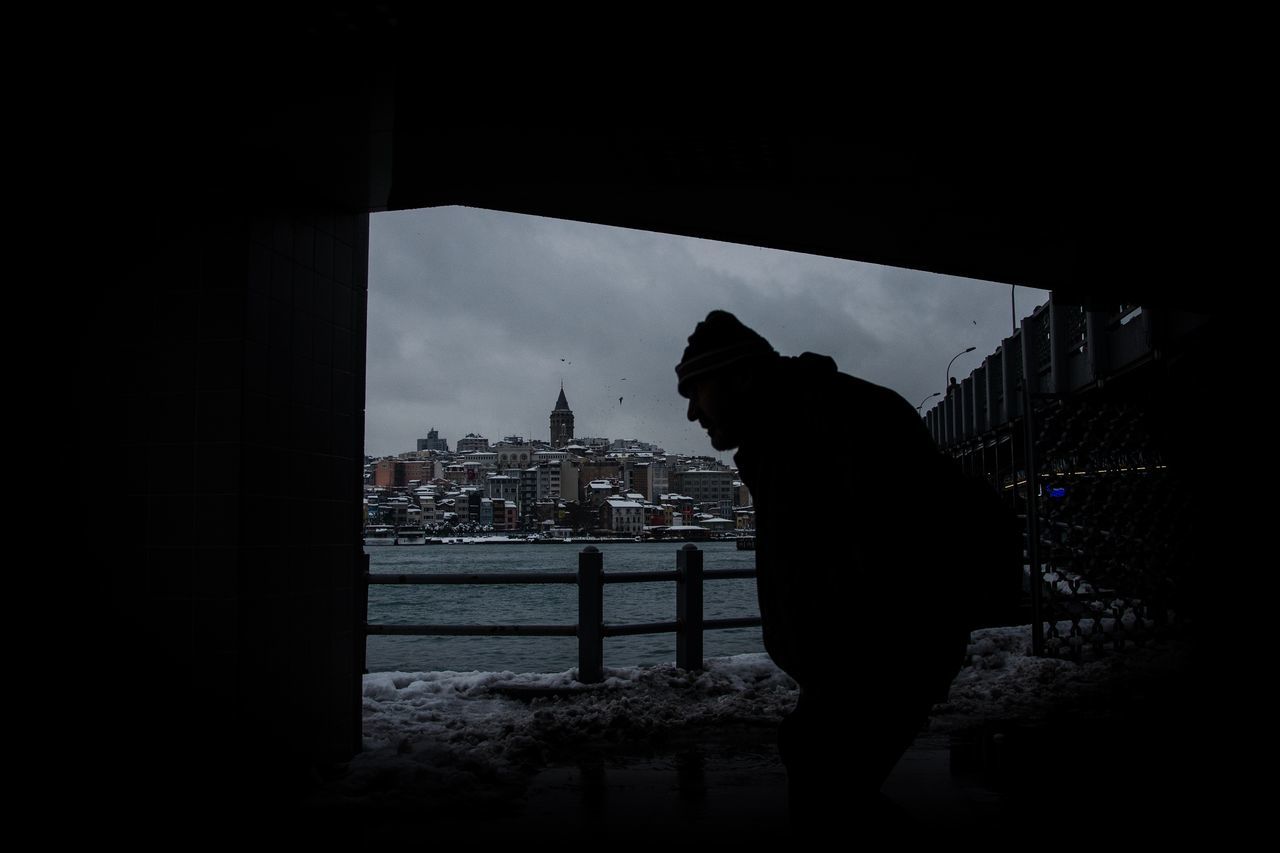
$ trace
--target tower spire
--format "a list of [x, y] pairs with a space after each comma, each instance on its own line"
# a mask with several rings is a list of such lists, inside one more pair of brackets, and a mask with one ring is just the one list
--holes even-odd
[[562, 447], [572, 442], [574, 422], [573, 414], [567, 402], [562, 380], [558, 398], [550, 417], [550, 423], [551, 443], [553, 447]]

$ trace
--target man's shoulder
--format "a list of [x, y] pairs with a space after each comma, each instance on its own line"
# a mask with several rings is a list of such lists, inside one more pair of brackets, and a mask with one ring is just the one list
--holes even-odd
[[836, 362], [829, 356], [806, 352], [797, 357], [784, 357], [780, 366], [780, 379], [794, 388], [812, 388], [823, 393], [872, 400], [892, 401], [903, 398], [893, 390], [838, 370]]
[[896, 391], [838, 370], [835, 361], [828, 356], [806, 353], [796, 358], [784, 358], [776, 382], [780, 403], [784, 402], [791, 417], [800, 419], [813, 434], [827, 436], [842, 436], [847, 439], [874, 442], [885, 448], [903, 448], [923, 444], [926, 436], [916, 409]]

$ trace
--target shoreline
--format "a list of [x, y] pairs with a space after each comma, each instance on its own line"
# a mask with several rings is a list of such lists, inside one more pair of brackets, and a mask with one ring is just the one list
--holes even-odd
[[[428, 538], [424, 543], [379, 545], [371, 547], [417, 547], [421, 545], [488, 545], [492, 544], [511, 545], [541, 545], [634, 544], [638, 545], [649, 544], [669, 545], [674, 544], [701, 544], [734, 543], [737, 539], [693, 539], [689, 540], [676, 538], [637, 540], [633, 538], [612, 538], [578, 537], [567, 539], [515, 539], [492, 537], [447, 537], [445, 538]], [[366, 541], [364, 547], [370, 547]]]

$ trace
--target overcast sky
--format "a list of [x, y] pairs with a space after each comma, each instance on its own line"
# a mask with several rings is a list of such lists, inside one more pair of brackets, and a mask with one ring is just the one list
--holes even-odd
[[[545, 440], [562, 379], [578, 435], [653, 441], [669, 451], [731, 457], [713, 450], [704, 432], [684, 418], [687, 402], [676, 393], [674, 368], [696, 323], [712, 309], [727, 309], [769, 340], [784, 356], [810, 351], [833, 356], [841, 370], [896, 390], [913, 404], [943, 387], [948, 360], [970, 345], [978, 349], [955, 360], [951, 375], [963, 378], [1011, 332], [1009, 285], [712, 241], [469, 208], [447, 207], [376, 214], [371, 217], [366, 422], [366, 453], [377, 456], [412, 450], [433, 426], [454, 450], [458, 438], [472, 431], [494, 441], [511, 434]], [[1017, 287], [1016, 304], [1018, 320], [1048, 299], [1048, 291]]]

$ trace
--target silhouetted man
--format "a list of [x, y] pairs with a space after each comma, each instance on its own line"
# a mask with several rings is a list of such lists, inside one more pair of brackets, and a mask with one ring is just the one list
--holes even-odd
[[[968, 481], [937, 448], [914, 407], [895, 392], [839, 372], [831, 358], [807, 352], [797, 358], [782, 357], [760, 336], [725, 311], [713, 311], [697, 326], [677, 370], [680, 393], [689, 399], [688, 418], [700, 422], [717, 450], [739, 449], [734, 458], [755, 505], [757, 581], [765, 647], [772, 659], [801, 686], [797, 708], [782, 724], [778, 745], [787, 768], [793, 815], [805, 820], [874, 801], [881, 784], [921, 728], [933, 703], [942, 699], [963, 660], [972, 619], [973, 571], [993, 553], [979, 530], [1004, 512], [993, 490]], [[1000, 544], [1006, 582], [1015, 589], [1021, 562], [1007, 536]]]

